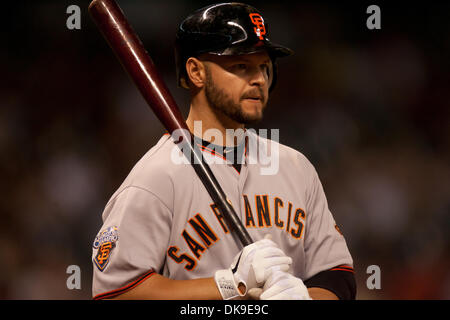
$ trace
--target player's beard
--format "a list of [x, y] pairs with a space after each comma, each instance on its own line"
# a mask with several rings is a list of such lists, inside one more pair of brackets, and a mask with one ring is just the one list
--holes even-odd
[[[267, 101], [266, 97], [263, 93], [261, 88], [255, 88], [250, 91], [243, 94], [237, 104], [230, 95], [226, 93], [223, 89], [218, 88], [213, 81], [211, 73], [209, 69], [205, 68], [206, 81], [205, 82], [205, 94], [207, 101], [215, 113], [219, 113], [226, 116], [235, 122], [246, 125], [260, 121], [263, 117], [263, 111], [266, 105]], [[243, 110], [241, 103], [243, 99], [253, 95], [259, 95], [262, 99], [262, 105], [261, 112], [253, 114], [245, 113]]]

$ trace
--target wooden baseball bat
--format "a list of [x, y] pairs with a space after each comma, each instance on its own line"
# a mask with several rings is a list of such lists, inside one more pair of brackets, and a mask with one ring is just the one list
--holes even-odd
[[175, 101], [158, 72], [154, 64], [137, 35], [130, 25], [117, 3], [113, 0], [93, 0], [89, 6], [89, 11], [91, 16], [121, 63], [132, 79], [148, 104], [171, 135], [175, 132], [182, 137], [182, 141], [178, 141], [178, 145], [188, 149], [194, 158], [188, 159], [214, 202], [221, 212], [232, 234], [236, 235], [242, 245], [246, 246], [253, 242], [249, 234], [234, 210], [210, 168], [204, 160], [200, 151], [193, 142], [193, 137], [188, 128]]

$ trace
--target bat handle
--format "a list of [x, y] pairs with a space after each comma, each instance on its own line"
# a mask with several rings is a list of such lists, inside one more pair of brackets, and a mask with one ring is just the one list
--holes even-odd
[[219, 185], [216, 179], [207, 163], [203, 161], [202, 163], [193, 165], [196, 172], [201, 178], [204, 185], [214, 202], [219, 208], [223, 215], [226, 221], [228, 226], [233, 229], [232, 233], [236, 235], [239, 239], [243, 246], [250, 245], [253, 241], [247, 230], [246, 230], [234, 209], [229, 203], [227, 199], [225, 194], [222, 189], [217, 187]]

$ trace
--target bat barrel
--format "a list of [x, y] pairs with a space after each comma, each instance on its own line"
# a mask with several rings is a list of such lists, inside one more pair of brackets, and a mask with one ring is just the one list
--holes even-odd
[[166, 128], [171, 133], [178, 128], [188, 129], [186, 124], [179, 111], [174, 100], [161, 77], [154, 66], [154, 64], [137, 35], [128, 22], [121, 9], [115, 1], [107, 0], [95, 0], [90, 3], [89, 10], [90, 14], [105, 38], [123, 66], [130, 76], [149, 105]]

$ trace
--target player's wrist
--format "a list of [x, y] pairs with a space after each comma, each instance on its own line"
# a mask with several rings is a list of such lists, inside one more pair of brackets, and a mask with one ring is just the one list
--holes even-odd
[[224, 300], [239, 298], [244, 297], [249, 290], [262, 287], [273, 270], [289, 271], [289, 267], [292, 262], [291, 258], [286, 256], [284, 252], [269, 238], [266, 238], [249, 245], [243, 248], [234, 258], [229, 269], [219, 270], [215, 273], [215, 282]]
[[236, 280], [234, 275], [231, 269], [223, 269], [215, 272], [214, 280], [219, 291], [223, 299], [224, 300], [228, 300], [240, 298], [246, 295], [247, 291], [247, 287], [245, 282]]

